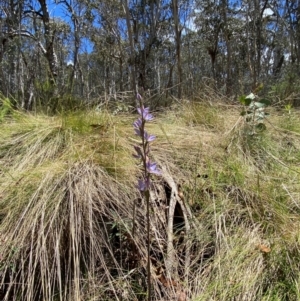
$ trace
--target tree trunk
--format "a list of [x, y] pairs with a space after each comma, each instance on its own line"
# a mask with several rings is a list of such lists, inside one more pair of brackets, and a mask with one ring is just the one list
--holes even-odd
[[178, 0], [172, 0], [173, 15], [174, 21], [175, 40], [176, 42], [176, 49], [177, 65], [178, 81], [177, 86], [178, 84], [178, 96], [177, 94], [178, 99], [181, 99], [182, 95], [182, 74], [181, 55], [181, 30], [179, 27], [178, 5]]
[[130, 47], [130, 61], [129, 66], [130, 64], [131, 82], [132, 90], [135, 95], [136, 95], [138, 91], [136, 83], [136, 77], [135, 62], [135, 58], [134, 43], [132, 33], [132, 29], [130, 21], [130, 17], [128, 4], [128, 0], [124, 0], [123, 7], [125, 12], [126, 18], [127, 30], [129, 39]]
[[226, 94], [229, 95], [231, 94], [232, 90], [232, 76], [231, 67], [232, 69], [231, 62], [231, 56], [232, 58], [231, 48], [230, 35], [228, 27], [227, 16], [227, 0], [223, 0], [222, 2], [223, 22], [223, 29], [225, 40], [227, 50], [226, 69]]
[[[44, 28], [45, 47], [42, 48], [45, 56], [48, 62], [49, 68], [50, 81], [53, 87], [53, 93], [56, 97], [58, 93], [56, 85], [56, 81], [58, 73], [58, 61], [54, 46], [54, 42], [55, 34], [54, 30], [52, 30], [50, 20], [50, 16], [49, 14], [47, 5], [46, 0], [38, 0], [41, 6], [42, 15], [41, 13], [41, 15]], [[41, 42], [40, 45], [41, 47]]]

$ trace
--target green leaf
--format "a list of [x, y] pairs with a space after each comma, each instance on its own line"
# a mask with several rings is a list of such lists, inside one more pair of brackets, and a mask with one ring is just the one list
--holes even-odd
[[249, 106], [249, 109], [254, 110], [256, 109], [255, 102], [252, 101]]
[[251, 93], [245, 97], [247, 98], [245, 99], [251, 99], [251, 101], [255, 99], [257, 97], [252, 93]]
[[240, 96], [239, 99], [240, 103], [241, 103], [246, 106], [249, 106], [252, 100], [253, 99], [248, 98], [244, 95]]
[[260, 112], [256, 115], [258, 118], [263, 118], [261, 119], [265, 118], [265, 113], [264, 112]]
[[266, 129], [266, 125], [263, 123], [259, 123], [256, 125], [256, 129], [258, 129], [260, 131], [265, 131]]
[[242, 111], [240, 114], [242, 116], [244, 116], [248, 113], [246, 111]]
[[248, 106], [251, 104], [252, 100], [253, 99], [247, 98], [245, 98], [245, 105]]
[[241, 95], [239, 98], [240, 104], [241, 102], [244, 106], [245, 104], [245, 97], [246, 99], [245, 95]]
[[258, 108], [262, 108], [266, 106], [265, 104], [259, 101], [260, 102], [255, 102], [254, 105]]
[[270, 106], [271, 105], [271, 101], [267, 99], [260, 99], [259, 102], [265, 104], [265, 106]]

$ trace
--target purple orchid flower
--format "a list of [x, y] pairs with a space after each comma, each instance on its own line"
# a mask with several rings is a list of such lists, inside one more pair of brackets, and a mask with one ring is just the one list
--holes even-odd
[[142, 97], [138, 92], [137, 94], [137, 100], [141, 102], [142, 102]]
[[134, 157], [138, 159], [142, 159], [143, 158], [143, 154], [142, 150], [140, 146], [134, 146], [134, 148], [136, 152], [137, 153], [133, 154], [133, 158]]
[[134, 132], [135, 130], [136, 135], [141, 137], [142, 136], [141, 131], [139, 128], [134, 128]]
[[144, 108], [143, 105], [142, 107], [137, 109], [137, 110], [139, 114], [140, 115], [141, 115], [143, 120], [148, 121], [152, 121], [154, 119], [153, 115], [149, 113], [149, 109], [150, 111], [149, 107]]
[[136, 129], [140, 129], [142, 127], [143, 123], [143, 122], [140, 118], [136, 120], [133, 124], [134, 128]]
[[157, 165], [155, 162], [151, 162], [149, 158], [150, 148], [150, 142], [154, 141], [156, 138], [155, 136], [150, 134], [145, 130], [145, 126], [146, 122], [152, 121], [154, 118], [150, 111], [149, 107], [144, 107], [142, 103], [142, 98], [140, 94], [137, 94], [137, 98], [140, 103], [140, 108], [137, 108], [138, 113], [140, 116], [133, 124], [134, 130], [137, 136], [142, 137], [141, 146], [134, 146], [135, 152], [134, 157], [141, 160], [143, 163], [144, 168], [143, 169], [143, 179], [138, 181], [138, 186], [137, 186], [139, 190], [144, 192], [150, 189], [150, 175], [153, 174], [157, 175], [161, 175], [161, 173], [157, 167]]
[[147, 142], [151, 142], [155, 140], [157, 138], [153, 135], [149, 135], [145, 130], [144, 133], [144, 137]]
[[157, 168], [157, 164], [155, 162], [151, 162], [149, 159], [148, 162], [146, 164], [147, 171], [151, 174], [161, 175], [161, 173]]
[[149, 178], [145, 180], [140, 179], [139, 178], [137, 187], [140, 191], [144, 191], [149, 190], [150, 186], [150, 180]]
[[147, 241], [148, 239], [147, 248], [147, 263], [148, 285], [147, 283], [148, 291], [148, 301], [152, 300], [151, 299], [151, 271], [150, 248], [150, 196], [151, 174], [159, 175], [162, 173], [157, 169], [157, 164], [149, 159], [150, 147], [150, 142], [155, 141], [155, 136], [147, 133], [145, 129], [145, 125], [147, 121], [151, 121], [154, 119], [152, 114], [149, 113], [149, 108], [144, 108], [142, 98], [140, 94], [137, 94], [137, 99], [140, 104], [140, 108], [136, 109], [141, 117], [135, 121], [133, 125], [135, 133], [142, 138], [140, 146], [134, 146], [136, 153], [134, 156], [142, 161], [142, 179], [139, 179], [137, 187], [143, 194], [145, 198], [146, 202], [147, 214], [146, 212], [147, 220]]

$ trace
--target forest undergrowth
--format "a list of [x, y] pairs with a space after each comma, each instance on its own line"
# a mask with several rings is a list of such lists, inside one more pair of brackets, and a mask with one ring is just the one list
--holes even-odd
[[[213, 103], [205, 100], [179, 103], [156, 114], [156, 120], [148, 126], [151, 133], [157, 136], [151, 151], [162, 172], [162, 177], [156, 177], [151, 193], [151, 260], [152, 300], [204, 301], [253, 300], [300, 300], [300, 139], [299, 113], [297, 109], [269, 108], [269, 115], [264, 122], [266, 130], [249, 135], [241, 106], [236, 104], [228, 105], [220, 101]], [[56, 301], [145, 300], [147, 288], [146, 264], [147, 264], [145, 203], [135, 184], [140, 174], [140, 169], [132, 155], [137, 139], [131, 127], [136, 114], [94, 110], [83, 110], [50, 116], [26, 113], [11, 108], [2, 103], [0, 118], [0, 299], [4, 301], [33, 300]]]

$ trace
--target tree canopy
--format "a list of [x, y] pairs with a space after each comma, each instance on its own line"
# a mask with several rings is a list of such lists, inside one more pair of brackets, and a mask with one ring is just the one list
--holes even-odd
[[53, 105], [58, 98], [65, 99], [69, 97], [88, 102], [105, 98], [106, 101], [123, 99], [123, 95], [133, 95], [138, 89], [162, 97], [174, 96], [178, 98], [191, 97], [203, 87], [203, 83], [230, 96], [247, 93], [262, 83], [271, 91], [276, 90], [283, 98], [296, 91], [299, 78], [300, 46], [300, 14], [299, 1], [255, 0], [256, 1], [226, 0], [124, 0], [120, 1], [76, 0], [4, 0], [0, 6], [0, 92], [6, 96], [16, 99], [17, 104], [27, 110], [37, 104]]

